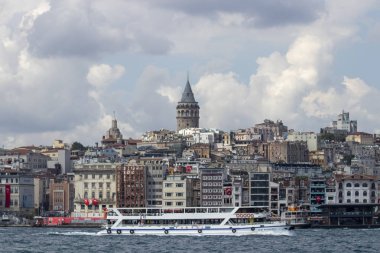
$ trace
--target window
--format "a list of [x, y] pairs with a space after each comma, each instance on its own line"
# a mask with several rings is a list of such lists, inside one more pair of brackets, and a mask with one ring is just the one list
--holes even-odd
[[351, 183], [347, 183], [346, 186], [347, 187], [352, 187]]
[[367, 183], [363, 183], [362, 186], [363, 187], [368, 187], [368, 184]]
[[110, 188], [110, 183], [108, 181], [106, 184], [107, 189], [108, 188]]
[[371, 197], [375, 197], [376, 195], [375, 191], [372, 191], [371, 193]]
[[92, 174], [92, 179], [95, 179], [95, 174]]
[[110, 179], [110, 174], [107, 174], [107, 179]]
[[183, 193], [176, 193], [176, 196], [179, 197], [183, 197]]
[[172, 193], [165, 193], [166, 198], [167, 197], [171, 197], [172, 195]]
[[183, 183], [178, 183], [177, 182], [176, 187], [183, 187]]
[[111, 195], [110, 196], [110, 192], [107, 192], [106, 195], [107, 199], [110, 199]]
[[92, 183], [91, 186], [92, 188], [96, 188], [95, 185], [95, 183]]
[[357, 191], [355, 191], [355, 196], [359, 196], [359, 192]]
[[347, 191], [347, 196], [351, 196], [351, 192], [349, 191]]
[[367, 199], [363, 199], [363, 203], [367, 203]]
[[92, 198], [95, 198], [95, 192], [92, 192], [91, 194]]
[[167, 207], [168, 206], [172, 206], [172, 202], [166, 202]]
[[88, 188], [88, 183], [84, 183], [84, 187], [85, 189]]
[[88, 198], [88, 192], [84, 192], [84, 198]]
[[355, 199], [355, 203], [359, 203], [359, 199]]
[[165, 183], [165, 187], [172, 187], [172, 183]]
[[179, 206], [183, 206], [183, 202], [176, 202], [176, 205]]
[[103, 198], [103, 194], [102, 191], [99, 191], [99, 199], [102, 199]]
[[347, 203], [351, 203], [351, 200], [349, 199], [347, 199]]
[[355, 187], [360, 187], [360, 184], [359, 183], [355, 183], [354, 186]]
[[84, 179], [88, 179], [88, 175], [86, 173], [84, 176]]
[[99, 188], [103, 188], [103, 183], [100, 182], [99, 184]]
[[367, 191], [363, 191], [363, 196], [367, 196]]

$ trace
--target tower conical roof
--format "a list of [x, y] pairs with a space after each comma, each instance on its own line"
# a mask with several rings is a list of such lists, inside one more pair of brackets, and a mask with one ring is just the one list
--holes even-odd
[[192, 91], [191, 86], [189, 82], [189, 80], [188, 79], [184, 90], [182, 94], [182, 97], [180, 103], [196, 103], [195, 98], [194, 100], [194, 95]]

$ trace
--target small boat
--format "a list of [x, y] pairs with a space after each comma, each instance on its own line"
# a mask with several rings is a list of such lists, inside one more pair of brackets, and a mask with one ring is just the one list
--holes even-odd
[[5, 222], [9, 222], [10, 221], [10, 217], [8, 215], [4, 214], [2, 216], [2, 220], [0, 221]]
[[186, 208], [163, 209], [161, 208], [112, 208], [107, 211], [107, 223], [104, 230], [99, 231], [97, 235], [196, 235], [200, 236], [205, 235], [246, 235], [274, 233], [277, 234], [289, 234], [289, 230], [294, 228], [282, 221], [273, 221], [267, 220], [268, 213], [253, 213], [253, 207], [188, 207]]

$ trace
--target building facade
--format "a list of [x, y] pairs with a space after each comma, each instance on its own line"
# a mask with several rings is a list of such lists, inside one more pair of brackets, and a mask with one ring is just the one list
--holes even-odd
[[[103, 209], [108, 208], [116, 207], [116, 176], [115, 174], [117, 163], [88, 163], [86, 164], [76, 164], [74, 167], [74, 175], [75, 173], [74, 182], [75, 191], [74, 206], [74, 211], [73, 216], [99, 216], [103, 215]], [[94, 200], [97, 199], [93, 206], [90, 201]]]

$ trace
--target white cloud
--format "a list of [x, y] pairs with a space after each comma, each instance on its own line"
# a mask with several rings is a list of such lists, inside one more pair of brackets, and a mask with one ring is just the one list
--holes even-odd
[[[192, 82], [193, 90], [201, 108], [200, 126], [221, 128], [226, 130], [250, 126], [266, 118], [281, 119], [291, 127], [316, 130], [321, 127], [320, 120], [333, 117], [343, 109], [350, 110], [352, 117], [363, 121], [369, 129], [379, 129], [377, 99], [380, 91], [357, 74], [346, 73], [350, 78], [337, 77], [333, 70], [336, 54], [336, 48], [349, 42], [353, 45], [372, 24], [378, 24], [377, 17], [367, 14], [379, 7], [376, 1], [357, 2], [353, 1], [314, 1], [308, 4], [294, 5], [295, 1], [288, 5], [280, 4], [267, 9], [274, 4], [266, 1], [240, 1], [232, 3], [207, 0], [200, 5], [184, 1], [171, 5], [172, 1], [102, 0], [86, 1], [75, 0], [65, 1], [30, 1], [21, 3], [17, 1], [4, 1], [0, 10], [0, 80], [2, 109], [0, 113], [0, 138], [8, 145], [49, 143], [57, 138], [70, 142], [76, 140], [91, 144], [98, 140], [110, 126], [112, 111], [116, 111], [120, 127], [125, 137], [137, 137], [143, 131], [164, 128], [175, 129], [175, 107], [186, 82], [184, 71], [188, 70], [200, 77], [198, 82]], [[248, 66], [252, 66], [250, 78], [239, 76], [242, 70], [247, 71]], [[263, 52], [259, 58], [250, 55], [255, 49]], [[98, 64], [116, 62], [121, 65]], [[241, 62], [240, 56], [250, 62]], [[130, 72], [124, 77], [125, 68]], [[252, 64], [256, 59], [257, 69]], [[125, 78], [125, 84], [118, 81]]]
[[125, 71], [124, 67], [120, 65], [111, 66], [106, 64], [98, 64], [100, 65], [95, 65], [91, 66], [88, 72], [87, 77], [87, 81], [91, 84], [98, 88], [100, 88], [108, 85], [122, 77]]

